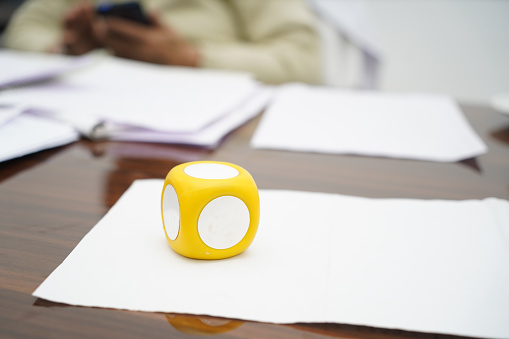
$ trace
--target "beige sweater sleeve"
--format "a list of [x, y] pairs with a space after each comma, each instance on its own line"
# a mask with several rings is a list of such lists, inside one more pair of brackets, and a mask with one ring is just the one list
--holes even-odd
[[202, 53], [202, 66], [209, 68], [232, 69], [252, 72], [259, 80], [269, 83], [277, 84], [286, 82], [299, 81], [310, 83], [319, 83], [321, 74], [319, 39], [314, 24], [314, 17], [302, 0], [230, 0], [229, 2], [239, 18], [239, 26], [242, 31], [244, 42], [231, 43], [205, 42], [200, 46]]
[[70, 5], [79, 1], [59, 0], [27, 0], [16, 12], [12, 18], [5, 32], [3, 39], [3, 44], [8, 48], [40, 52], [44, 52], [48, 51], [61, 41], [62, 35], [62, 19]]

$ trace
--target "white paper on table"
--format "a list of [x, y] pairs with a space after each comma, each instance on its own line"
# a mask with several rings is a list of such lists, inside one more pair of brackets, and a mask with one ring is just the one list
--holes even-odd
[[0, 104], [22, 103], [31, 108], [52, 113], [56, 117], [72, 122], [77, 117], [80, 124], [85, 116], [87, 120], [108, 121], [159, 131], [179, 133], [189, 133], [198, 131], [221, 118], [233, 110], [237, 109], [260, 87], [250, 74], [241, 72], [198, 69], [164, 66], [133, 61], [106, 56], [96, 61], [93, 66], [71, 74], [58, 82], [0, 93]]
[[79, 139], [79, 134], [72, 126], [45, 118], [26, 114], [21, 114], [0, 126], [0, 162], [23, 156], [29, 154], [70, 143]]
[[26, 108], [21, 105], [6, 105], [4, 106], [0, 105], [0, 127], [6, 124], [20, 115]]
[[42, 80], [49, 79], [80, 68], [93, 63], [93, 57], [89, 55], [78, 57], [73, 57], [62, 55], [19, 51], [4, 49], [0, 49], [0, 87], [25, 85]]
[[165, 239], [160, 213], [160, 202], [163, 180], [153, 179], [136, 181], [96, 226], [91, 230], [58, 268], [34, 291], [34, 296], [71, 305], [92, 306], [133, 310], [198, 314], [277, 323], [310, 322], [335, 322], [416, 331], [496, 338], [509, 338], [509, 202], [495, 198], [461, 201], [394, 199], [372, 199], [331, 194], [293, 191], [260, 190], [261, 212], [259, 231], [252, 245], [246, 252], [227, 260], [211, 261], [186, 259], [172, 251]]
[[112, 121], [105, 122], [88, 115], [74, 115], [74, 116], [54, 114], [50, 112], [40, 111], [31, 111], [32, 113], [49, 117], [56, 120], [71, 124], [83, 135], [92, 140], [105, 140], [103, 139], [122, 141], [150, 142], [163, 143], [181, 144], [212, 148], [217, 147], [221, 141], [227, 134], [261, 113], [270, 100], [273, 94], [273, 88], [269, 86], [259, 86], [245, 102], [239, 107], [228, 113], [224, 116], [201, 129], [195, 132], [183, 133], [178, 133], [148, 129], [130, 125], [116, 123]]
[[474, 131], [454, 101], [448, 97], [439, 95], [395, 94], [371, 92], [359, 92], [294, 84], [281, 86], [272, 103], [267, 109], [251, 141], [251, 145], [256, 148], [279, 149], [296, 151], [393, 157], [446, 162], [452, 162], [477, 156], [486, 152], [487, 147]]
[[147, 142], [174, 143], [207, 147], [212, 148], [216, 147], [227, 134], [256, 116], [261, 113], [266, 106], [271, 97], [273, 90], [268, 87], [259, 87], [261, 88], [252, 95], [241, 107], [234, 110], [222, 118], [196, 132], [186, 133], [176, 133], [156, 131], [125, 125], [117, 125], [113, 123], [107, 123], [96, 129], [96, 136], [99, 138], [105, 138], [113, 140]]

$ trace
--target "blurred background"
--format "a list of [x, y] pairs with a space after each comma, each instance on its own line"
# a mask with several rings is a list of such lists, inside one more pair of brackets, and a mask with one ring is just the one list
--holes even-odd
[[498, 93], [509, 93], [509, 1], [499, 0], [370, 0], [365, 2], [380, 40], [380, 46], [384, 55], [380, 79], [380, 87], [385, 90], [421, 91], [447, 93], [464, 102], [485, 103]]
[[[333, 0], [338, 2], [345, 1], [361, 3], [364, 13], [364, 20], [368, 20], [372, 38], [376, 41], [382, 59], [377, 88], [383, 90], [440, 93], [449, 94], [463, 103], [486, 104], [496, 95], [509, 92], [509, 1], [503, 0]], [[0, 0], [0, 33], [4, 29], [11, 15], [23, 0]]]
[[3, 32], [8, 22], [8, 21], [12, 14], [23, 1], [24, 0], [0, 0], [0, 34]]

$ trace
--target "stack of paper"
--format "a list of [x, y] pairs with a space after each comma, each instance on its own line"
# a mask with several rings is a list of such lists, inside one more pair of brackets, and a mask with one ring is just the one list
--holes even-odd
[[67, 258], [42, 284], [33, 294], [38, 297], [67, 304], [146, 311], [200, 314], [277, 323], [310, 322], [331, 322], [489, 338], [509, 338], [509, 202], [498, 199], [456, 201], [397, 199], [372, 199], [331, 194], [292, 191], [260, 190], [260, 226], [254, 242], [246, 252], [230, 259], [215, 261], [187, 259], [175, 253], [166, 241], [161, 220], [160, 203], [163, 180], [144, 180], [136, 182], [98, 224], [84, 238]]
[[[61, 76], [57, 81], [0, 92], [0, 105], [22, 105], [45, 116], [71, 123], [83, 134], [93, 139], [106, 138], [121, 140], [152, 141], [190, 144], [213, 147], [229, 132], [261, 112], [270, 97], [270, 89], [261, 86], [247, 73], [184, 68], [156, 65], [126, 60], [96, 53], [86, 58], [91, 61], [89, 67]], [[11, 67], [19, 69], [18, 62], [24, 58], [19, 58]], [[26, 61], [30, 63], [34, 62], [31, 55]]]
[[449, 97], [437, 95], [397, 94], [374, 92], [358, 92], [293, 84], [280, 87], [271, 105], [267, 110], [252, 140], [252, 146], [259, 148], [343, 154], [354, 154], [450, 162], [477, 156], [486, 152], [487, 147], [471, 127], [454, 101]]

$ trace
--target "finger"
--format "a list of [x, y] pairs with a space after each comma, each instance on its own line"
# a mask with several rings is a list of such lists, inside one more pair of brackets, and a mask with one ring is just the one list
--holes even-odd
[[164, 26], [161, 21], [160, 17], [157, 13], [153, 12], [149, 12], [147, 15], [148, 20], [150, 24], [154, 27], [158, 27], [159, 28]]
[[96, 13], [95, 12], [95, 8], [92, 4], [88, 3], [84, 3], [82, 7], [82, 14], [85, 19], [89, 22], [91, 22], [94, 18]]
[[106, 19], [107, 25], [107, 34], [120, 39], [134, 41], [143, 41], [149, 32], [150, 32], [151, 28], [142, 25], [138, 23], [123, 19], [113, 17], [109, 17]]
[[108, 30], [107, 25], [104, 19], [102, 18], [98, 18], [93, 21], [92, 26], [92, 33], [94, 37], [96, 40], [104, 45], [107, 39], [108, 34]]
[[94, 11], [92, 6], [88, 4], [82, 4], [80, 3], [70, 8], [64, 18], [64, 26], [68, 28], [83, 27], [90, 24], [90, 22], [93, 16]]
[[138, 48], [133, 48], [133, 44], [126, 40], [116, 39], [110, 39], [112, 40], [107, 40], [105, 44], [113, 53], [116, 56], [128, 59], [137, 60], [141, 60], [143, 59], [140, 53]]
[[64, 27], [72, 27], [78, 17], [77, 10], [78, 12], [78, 6], [80, 5], [78, 5], [70, 8], [66, 13], [63, 19]]
[[72, 32], [68, 32], [64, 37], [63, 41], [63, 45], [65, 54], [74, 55], [78, 55], [83, 54], [83, 49], [79, 42], [76, 35]]

